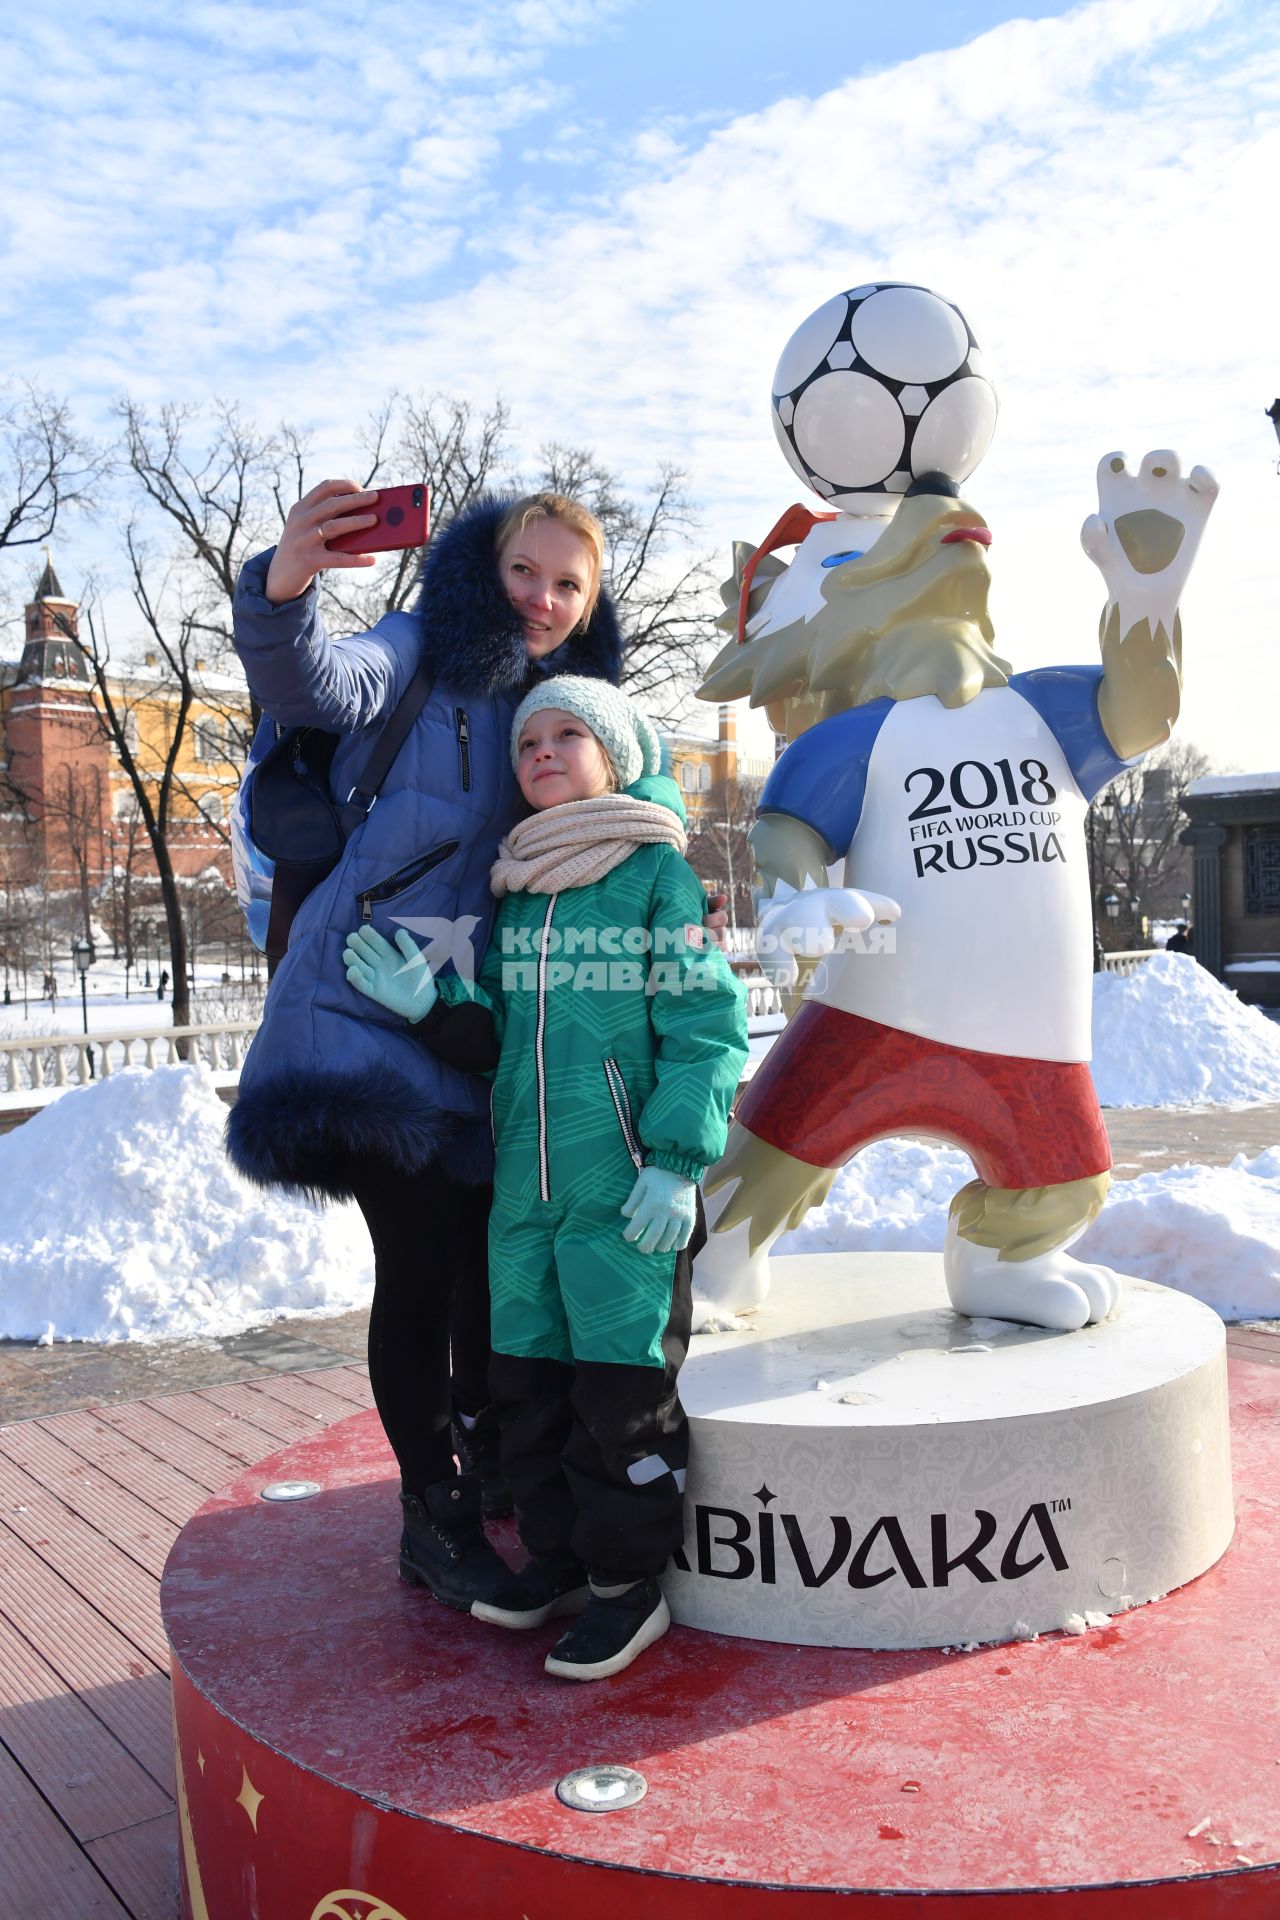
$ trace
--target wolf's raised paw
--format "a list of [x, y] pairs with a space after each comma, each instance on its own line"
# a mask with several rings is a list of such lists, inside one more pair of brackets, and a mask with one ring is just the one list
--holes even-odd
[[1171, 611], [1178, 601], [1219, 488], [1210, 470], [1198, 465], [1184, 477], [1178, 455], [1169, 449], [1146, 453], [1136, 472], [1130, 472], [1123, 453], [1110, 453], [1102, 458], [1097, 471], [1099, 511], [1086, 519], [1081, 531], [1082, 546], [1103, 574], [1110, 601], [1134, 608], [1155, 603]]

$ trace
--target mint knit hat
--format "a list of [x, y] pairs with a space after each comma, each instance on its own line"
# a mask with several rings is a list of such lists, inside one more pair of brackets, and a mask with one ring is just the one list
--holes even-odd
[[512, 765], [518, 769], [518, 743], [521, 730], [531, 714], [542, 709], [560, 709], [576, 715], [593, 733], [607, 753], [617, 773], [620, 788], [626, 789], [644, 774], [658, 774], [661, 769], [661, 747], [652, 723], [625, 694], [605, 681], [578, 675], [560, 675], [543, 681], [523, 699], [514, 717], [510, 739]]

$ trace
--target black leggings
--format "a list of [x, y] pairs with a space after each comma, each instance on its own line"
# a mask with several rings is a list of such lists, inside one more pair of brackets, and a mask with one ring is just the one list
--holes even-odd
[[454, 1409], [473, 1414], [488, 1404], [489, 1316], [487, 1237], [492, 1187], [462, 1185], [432, 1166], [413, 1175], [367, 1165], [352, 1175], [352, 1187], [371, 1234], [375, 1261], [375, 1286], [369, 1326], [368, 1364], [375, 1403], [407, 1491], [416, 1493], [454, 1472], [449, 1422]]

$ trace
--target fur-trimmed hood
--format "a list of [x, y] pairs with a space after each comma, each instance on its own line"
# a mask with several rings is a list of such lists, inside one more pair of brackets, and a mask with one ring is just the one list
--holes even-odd
[[466, 695], [523, 689], [548, 674], [582, 674], [618, 684], [621, 674], [623, 642], [612, 600], [602, 589], [586, 631], [574, 633], [553, 653], [531, 666], [519, 621], [500, 581], [495, 547], [497, 526], [517, 497], [484, 494], [432, 539], [424, 557], [416, 610], [423, 622], [424, 656], [437, 680]]

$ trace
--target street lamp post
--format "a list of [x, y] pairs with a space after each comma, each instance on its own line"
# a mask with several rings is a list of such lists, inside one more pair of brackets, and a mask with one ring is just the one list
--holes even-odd
[[[94, 948], [89, 940], [82, 936], [73, 943], [72, 950], [73, 961], [79, 972], [82, 1004], [83, 1030], [87, 1041], [89, 1031], [87, 1017], [87, 973], [95, 958]], [[89, 1078], [94, 1079], [94, 1059], [91, 1045], [86, 1047]]]

